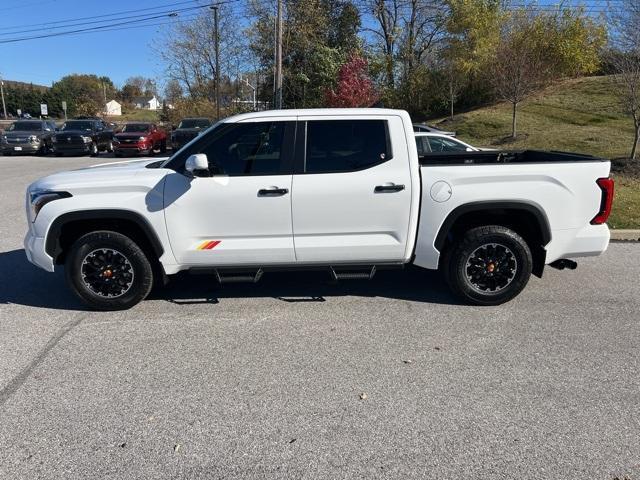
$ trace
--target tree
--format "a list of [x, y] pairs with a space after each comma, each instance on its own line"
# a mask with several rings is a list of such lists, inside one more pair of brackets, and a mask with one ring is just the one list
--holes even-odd
[[105, 82], [112, 88], [113, 84], [108, 78], [104, 77], [99, 78], [95, 75], [88, 75], [72, 74], [64, 77], [53, 85], [50, 91], [50, 95], [57, 99], [56, 104], [63, 100], [67, 102], [67, 111], [70, 116], [79, 115], [95, 115], [102, 111], [104, 107], [104, 94]]
[[366, 59], [359, 55], [354, 53], [349, 58], [347, 62], [339, 69], [338, 80], [336, 88], [328, 90], [326, 94], [326, 102], [329, 107], [369, 107], [377, 101], [378, 97], [372, 82], [367, 71], [368, 64]]
[[490, 69], [490, 80], [498, 96], [512, 105], [512, 123], [511, 136], [514, 140], [517, 135], [517, 106], [544, 83], [546, 75], [541, 52], [536, 46], [531, 37], [532, 27], [531, 18], [527, 11], [521, 10], [513, 14], [504, 27], [501, 40], [497, 47], [494, 60]]
[[613, 84], [624, 109], [632, 117], [634, 128], [634, 137], [629, 158], [634, 160], [637, 158], [640, 139], [640, 28], [640, 0], [624, 0], [614, 16], [614, 20], [618, 28], [618, 46], [622, 50], [614, 53], [612, 61], [616, 72], [613, 78]]

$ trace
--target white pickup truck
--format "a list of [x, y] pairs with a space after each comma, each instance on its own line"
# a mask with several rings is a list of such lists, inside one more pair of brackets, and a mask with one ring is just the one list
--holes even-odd
[[220, 121], [166, 160], [124, 162], [54, 174], [29, 185], [26, 198], [29, 229], [24, 243], [28, 260], [52, 273], [57, 265], [64, 265], [68, 284], [78, 297], [94, 309], [126, 309], [146, 298], [154, 282], [183, 270], [211, 271], [220, 282], [257, 281], [268, 269], [326, 269], [335, 279], [370, 279], [378, 269], [414, 265], [428, 269], [441, 269], [453, 291], [471, 304], [496, 305], [512, 299], [525, 287], [532, 273], [541, 277], [545, 265], [575, 268], [573, 257], [600, 255], [609, 245], [608, 219], [614, 190], [608, 161], [589, 156], [540, 151], [443, 153], [419, 156], [410, 117], [406, 112], [386, 109], [323, 109], [257, 112], [239, 115]]

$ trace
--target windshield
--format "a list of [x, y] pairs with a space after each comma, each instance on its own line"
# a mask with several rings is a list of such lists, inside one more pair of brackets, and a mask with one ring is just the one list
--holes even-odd
[[140, 123], [136, 124], [127, 124], [123, 127], [122, 132], [148, 132], [150, 128], [150, 124], [143, 124]]
[[178, 126], [179, 129], [194, 128], [207, 128], [210, 124], [209, 120], [205, 119], [183, 119]]
[[41, 122], [14, 122], [8, 129], [8, 131], [42, 131], [42, 126]]
[[65, 123], [62, 127], [61, 131], [78, 130], [92, 131], [93, 122], [89, 121], [70, 121]]

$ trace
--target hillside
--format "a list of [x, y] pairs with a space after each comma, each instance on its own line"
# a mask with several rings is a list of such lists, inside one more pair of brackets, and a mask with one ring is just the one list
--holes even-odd
[[[532, 148], [579, 152], [610, 158], [621, 158], [629, 153], [633, 136], [633, 125], [631, 119], [624, 115], [618, 101], [611, 92], [610, 80], [606, 77], [587, 77], [562, 82], [549, 87], [530, 98], [519, 107], [518, 127], [518, 138], [515, 142], [509, 139], [511, 124], [511, 106], [505, 102], [457, 115], [454, 120], [444, 120], [435, 123], [438, 127], [456, 131], [461, 139], [475, 145], [509, 149]], [[613, 228], [640, 228], [640, 179], [638, 175], [616, 174], [616, 194], [613, 213], [609, 223]]]

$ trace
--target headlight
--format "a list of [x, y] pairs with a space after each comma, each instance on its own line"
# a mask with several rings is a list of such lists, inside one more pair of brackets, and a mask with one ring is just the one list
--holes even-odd
[[35, 135], [31, 135], [29, 138], [29, 140], [31, 143], [35, 143], [39, 142], [40, 139], [36, 136]]
[[92, 138], [87, 136], [83, 136], [81, 137], [84, 143], [90, 143], [92, 142]]
[[146, 137], [142, 136], [137, 139], [140, 141], [146, 141], [147, 139]]
[[38, 214], [43, 207], [48, 203], [52, 201], [64, 198], [68, 198], [72, 196], [70, 193], [66, 192], [44, 191], [35, 191], [29, 193], [30, 202], [30, 206], [31, 222], [35, 221]]

